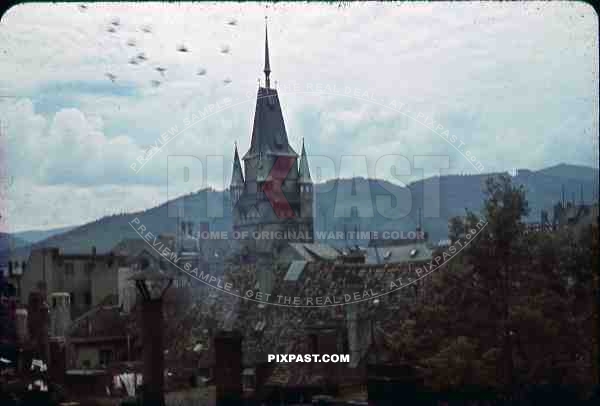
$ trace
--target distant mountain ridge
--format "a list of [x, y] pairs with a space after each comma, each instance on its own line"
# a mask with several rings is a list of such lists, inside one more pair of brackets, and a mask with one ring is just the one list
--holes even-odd
[[73, 229], [78, 226], [70, 226], [68, 227], [64, 227], [45, 230], [29, 230], [20, 232], [12, 233], [12, 235], [30, 243], [35, 243], [46, 239], [50, 237], [55, 235], [64, 233]]
[[[426, 200], [423, 190], [439, 182], [440, 204], [439, 217], [428, 219], [426, 211], [423, 221], [423, 228], [434, 242], [447, 238], [447, 224], [451, 217], [464, 214], [466, 209], [478, 212], [481, 208], [484, 196], [483, 187], [486, 179], [494, 174], [477, 174], [473, 175], [447, 175], [419, 180], [404, 187], [382, 180], [358, 178], [332, 180], [315, 185], [315, 230], [340, 231], [407, 231], [414, 230], [418, 222], [417, 208], [423, 208]], [[229, 231], [232, 225], [229, 209], [228, 192], [208, 189], [180, 197], [145, 211], [104, 217], [96, 221], [56, 234], [34, 243], [32, 247], [53, 246], [62, 248], [65, 253], [90, 252], [94, 246], [98, 253], [107, 252], [124, 238], [140, 238], [129, 224], [136, 217], [155, 235], [165, 233], [176, 234], [177, 219], [169, 216], [169, 203], [183, 206], [186, 221], [192, 221], [197, 225], [202, 222], [210, 223], [210, 230]], [[525, 169], [518, 170], [512, 181], [525, 187], [531, 211], [527, 221], [539, 221], [541, 209], [550, 210], [560, 200], [563, 184], [567, 199], [580, 200], [582, 190], [584, 202], [589, 203], [593, 200], [592, 194], [598, 182], [598, 169], [594, 168], [563, 164], [536, 171]], [[396, 220], [386, 217], [386, 213], [377, 213], [377, 197], [386, 196], [403, 195], [410, 193], [411, 209], [407, 216]], [[335, 207], [357, 206], [357, 218], [335, 217]], [[223, 218], [207, 218], [207, 201], [214, 207], [223, 205]], [[337, 202], [339, 192], [341, 196], [348, 196], [354, 188], [357, 192], [350, 200]], [[369, 211], [369, 205], [373, 209], [374, 217], [359, 217]], [[359, 191], [368, 188], [370, 195], [361, 195]], [[340, 241], [327, 241], [339, 245], [347, 244]], [[365, 239], [350, 243], [366, 243]], [[51, 234], [57, 229], [45, 231]]]
[[599, 170], [598, 168], [593, 168], [577, 165], [563, 164], [559, 164], [554, 166], [543, 169], [537, 172], [545, 175], [568, 180], [585, 180], [598, 182]]
[[5, 233], [0, 233], [0, 252], [4, 252], [4, 251], [17, 249], [26, 246], [30, 244], [30, 242], [18, 237], [18, 235]]

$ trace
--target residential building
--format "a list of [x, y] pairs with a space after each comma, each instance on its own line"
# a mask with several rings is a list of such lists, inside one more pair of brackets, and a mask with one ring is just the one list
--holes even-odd
[[108, 295], [117, 295], [118, 279], [118, 270], [125, 262], [125, 257], [116, 256], [112, 253], [97, 254], [93, 247], [90, 253], [72, 254], [63, 254], [59, 248], [39, 248], [31, 251], [28, 268], [22, 275], [20, 297], [23, 302], [31, 292], [41, 289], [48, 295], [48, 300], [52, 293], [62, 292], [70, 294], [71, 320], [75, 319], [103, 301]]

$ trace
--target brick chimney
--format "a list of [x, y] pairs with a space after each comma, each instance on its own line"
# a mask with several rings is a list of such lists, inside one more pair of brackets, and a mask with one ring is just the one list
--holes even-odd
[[15, 310], [16, 326], [17, 339], [19, 343], [24, 344], [28, 339], [28, 312], [26, 308], [19, 308]]
[[214, 344], [216, 361], [215, 366], [216, 406], [236, 406], [242, 404], [242, 336], [236, 332], [219, 332], [214, 339]]

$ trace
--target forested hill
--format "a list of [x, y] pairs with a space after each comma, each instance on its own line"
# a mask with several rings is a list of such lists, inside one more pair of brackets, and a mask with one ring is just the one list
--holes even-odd
[[[465, 209], [476, 211], [480, 210], [483, 199], [482, 187], [489, 174], [479, 175], [451, 175], [425, 179], [409, 184], [406, 188], [384, 181], [360, 178], [332, 180], [315, 186], [315, 229], [334, 231], [353, 230], [357, 227], [360, 231], [413, 230], [416, 226], [418, 209], [424, 206], [424, 191], [427, 185], [439, 182], [440, 200], [440, 217], [424, 219], [424, 229], [429, 232], [431, 241], [446, 239], [448, 219], [454, 216], [464, 214]], [[94, 245], [98, 252], [106, 252], [123, 239], [138, 237], [128, 222], [137, 216], [153, 234], [176, 232], [177, 218], [169, 216], [168, 203], [156, 207], [140, 212], [105, 217], [37, 242], [34, 246], [54, 246], [62, 248], [64, 252], [89, 252]], [[537, 171], [523, 169], [513, 178], [514, 182], [525, 186], [531, 211], [528, 221], [539, 221], [541, 208], [551, 211], [552, 206], [560, 200], [563, 184], [567, 199], [580, 201], [580, 191], [583, 190], [583, 198], [586, 203], [591, 203], [594, 187], [598, 182], [598, 169], [563, 164]], [[195, 193], [175, 199], [172, 203], [183, 204], [185, 217], [194, 223], [209, 222], [212, 230], [231, 230], [228, 193], [221, 191], [203, 190]], [[412, 203], [412, 208], [401, 207], [405, 211], [411, 210], [407, 216], [393, 221], [384, 210], [377, 210], [376, 196], [402, 195], [406, 197], [408, 192]], [[335, 217], [335, 206], [357, 206], [359, 217], [367, 212], [370, 205], [373, 209], [374, 216], [353, 218]], [[207, 201], [223, 207], [223, 217], [207, 218]], [[355, 192], [351, 199], [338, 199], [338, 195], [346, 196]], [[360, 191], [369, 190], [367, 194]]]

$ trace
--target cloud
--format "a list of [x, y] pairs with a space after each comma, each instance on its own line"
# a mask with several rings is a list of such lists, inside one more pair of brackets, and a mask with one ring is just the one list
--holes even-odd
[[6, 137], [4, 141], [8, 150], [7, 164], [12, 174], [19, 178], [27, 178], [40, 184], [53, 185], [67, 184], [76, 185], [120, 184], [128, 162], [134, 160], [140, 150], [127, 136], [107, 137], [103, 131], [103, 121], [101, 117], [95, 116], [88, 117], [79, 110], [74, 108], [62, 109], [50, 118], [37, 114], [30, 99], [21, 99], [8, 106], [12, 101], [3, 102], [6, 130]]
[[165, 201], [167, 196], [166, 192], [155, 187], [139, 185], [127, 186], [120, 185], [84, 186], [62, 185], [42, 185], [30, 182], [25, 178], [18, 178], [11, 189], [11, 198], [6, 200], [4, 209], [7, 214], [7, 222], [2, 225], [2, 229], [8, 231], [22, 231], [30, 229], [47, 229], [65, 226], [79, 225], [83, 223], [93, 221], [104, 216], [126, 212], [132, 212], [154, 207]]

